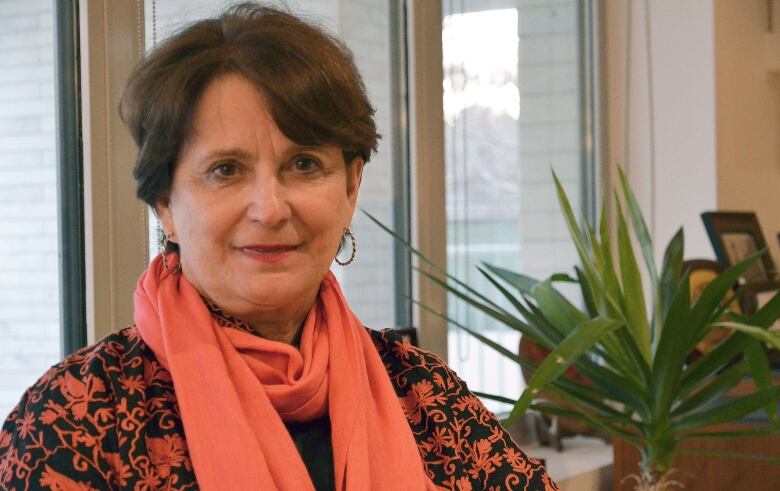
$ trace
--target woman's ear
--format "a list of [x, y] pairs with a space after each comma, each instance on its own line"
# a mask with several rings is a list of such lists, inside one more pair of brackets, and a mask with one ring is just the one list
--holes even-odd
[[347, 166], [347, 194], [348, 200], [353, 209], [356, 205], [359, 188], [362, 180], [362, 175], [365, 162], [364, 158], [359, 156], [353, 159]]
[[169, 201], [168, 200], [158, 199], [155, 204], [154, 210], [157, 217], [163, 230], [163, 232], [171, 241], [176, 242], [175, 237], [175, 228]]

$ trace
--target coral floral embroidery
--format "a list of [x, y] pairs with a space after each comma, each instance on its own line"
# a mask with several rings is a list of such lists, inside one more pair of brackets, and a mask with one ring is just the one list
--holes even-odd
[[[23, 490], [44, 489], [57, 491], [119, 489], [148, 490], [177, 490], [198, 489], [170, 375], [156, 360], [133, 326], [109, 336], [98, 344], [73, 354], [48, 371], [25, 393], [0, 430], [0, 489]], [[539, 462], [525, 455], [460, 379], [436, 356], [414, 347], [394, 332], [369, 330], [409, 422], [428, 475], [440, 489], [459, 491], [513, 489], [554, 491], [558, 489]], [[210, 306], [220, 326], [252, 331], [250, 327]]]

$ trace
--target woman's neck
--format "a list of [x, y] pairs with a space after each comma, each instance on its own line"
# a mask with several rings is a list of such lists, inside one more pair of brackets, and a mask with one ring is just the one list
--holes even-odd
[[263, 338], [288, 344], [299, 347], [301, 334], [308, 312], [308, 310], [296, 319], [291, 319], [287, 322], [268, 322], [264, 320], [254, 321], [250, 320], [245, 321], [252, 327], [253, 331]]
[[302, 330], [308, 314], [316, 300], [317, 292], [315, 292], [308, 301], [299, 303], [295, 306], [290, 305], [283, 308], [270, 311], [255, 309], [248, 309], [242, 312], [237, 312], [226, 307], [201, 293], [205, 301], [216, 314], [227, 318], [228, 322], [238, 322], [243, 329], [250, 330], [263, 338], [288, 344], [295, 346], [299, 345]]

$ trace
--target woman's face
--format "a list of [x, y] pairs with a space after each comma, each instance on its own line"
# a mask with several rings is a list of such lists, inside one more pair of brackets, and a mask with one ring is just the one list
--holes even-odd
[[238, 75], [226, 75], [215, 80], [205, 90], [196, 108], [192, 134], [179, 154], [169, 200], [157, 204], [158, 215], [171, 240], [179, 244], [183, 273], [196, 289], [229, 313], [251, 322], [262, 322], [265, 317], [308, 309], [337, 251], [344, 229], [351, 223], [364, 163], [359, 158], [346, 165], [340, 148], [334, 146], [302, 147], [287, 139], [272, 120], [262, 97], [249, 81]]

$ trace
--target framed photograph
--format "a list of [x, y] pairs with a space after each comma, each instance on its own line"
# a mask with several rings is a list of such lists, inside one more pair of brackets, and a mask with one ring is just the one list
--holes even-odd
[[683, 272], [688, 271], [690, 275], [691, 302], [695, 302], [706, 287], [713, 280], [721, 273], [725, 270], [724, 266], [719, 262], [706, 259], [685, 260], [681, 268]]
[[[705, 212], [701, 216], [719, 262], [726, 266], [730, 266], [767, 247], [766, 243], [755, 213], [751, 212]], [[776, 272], [774, 264], [770, 255], [766, 253], [746, 271], [743, 277], [748, 284], [755, 283], [766, 283], [774, 280]]]
[[[705, 259], [694, 259], [685, 261], [682, 266], [682, 271], [687, 271], [689, 274], [690, 290], [692, 303], [696, 301], [707, 286], [721, 273], [725, 270], [724, 266], [717, 261]], [[688, 354], [686, 359], [688, 363], [691, 363], [703, 355], [711, 351], [732, 334], [730, 330], [725, 328], [714, 328], [702, 339], [698, 342], [692, 352]], [[734, 312], [741, 313], [741, 306], [736, 300], [728, 309]], [[732, 289], [723, 300], [729, 299]]]

